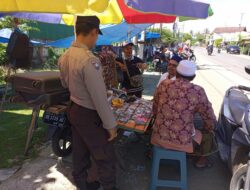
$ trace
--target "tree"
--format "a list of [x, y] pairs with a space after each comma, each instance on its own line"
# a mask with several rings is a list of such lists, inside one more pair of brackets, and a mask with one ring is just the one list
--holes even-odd
[[216, 39], [215, 42], [215, 46], [218, 47], [219, 47], [219, 44], [220, 46], [223, 40], [221, 39]]
[[[172, 43], [177, 41], [179, 40], [175, 37], [174, 36], [172, 31], [168, 29], [162, 29], [161, 34], [161, 39], [163, 43], [172, 44]], [[158, 29], [153, 29], [152, 32], [155, 32], [160, 33], [160, 29], [156, 28]]]
[[208, 28], [205, 28], [204, 31], [205, 34], [210, 34], [210, 32]]
[[[35, 23], [35, 21], [32, 21], [23, 19], [19, 19], [19, 27], [22, 31], [27, 32], [33, 30], [38, 30], [37, 28], [33, 27], [30, 26], [31, 23]], [[13, 26], [13, 17], [7, 16], [0, 19], [0, 30], [6, 28], [12, 28]], [[3, 65], [7, 60], [6, 54], [5, 49], [6, 51], [6, 45], [0, 44], [0, 65]]]
[[206, 35], [204, 34], [198, 33], [195, 35], [196, 41], [198, 41], [200, 43], [205, 43], [206, 39]]
[[[7, 63], [8, 59], [6, 55], [6, 44], [0, 44], [0, 80], [0, 84], [3, 83], [3, 79], [6, 73], [6, 71], [4, 67], [1, 67]], [[30, 23], [34, 23], [35, 21], [26, 20], [24, 19], [19, 19], [19, 23], [20, 23], [19, 27], [22, 31], [27, 32], [33, 30], [37, 30], [39, 29], [29, 26]], [[12, 28], [13, 26], [13, 18], [9, 16], [7, 16], [0, 19], [0, 30], [6, 28]]]
[[192, 37], [191, 34], [187, 33], [184, 33], [183, 36], [183, 40], [181, 41], [186, 42], [188, 40], [192, 41]]
[[[33, 30], [38, 30], [37, 28], [33, 27], [30, 26], [31, 23], [37, 23], [34, 21], [23, 19], [18, 19], [20, 24], [19, 27], [22, 31], [27, 32]], [[6, 28], [12, 28], [13, 26], [13, 17], [7, 16], [0, 19], [0, 30]]]

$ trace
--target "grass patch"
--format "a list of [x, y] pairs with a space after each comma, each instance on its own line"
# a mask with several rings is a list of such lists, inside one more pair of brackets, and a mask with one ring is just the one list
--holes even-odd
[[47, 126], [42, 123], [42, 117], [41, 119], [43, 113], [41, 111], [38, 124], [38, 128], [35, 130], [32, 142], [30, 151], [28, 156], [24, 156], [24, 150], [27, 132], [31, 119], [32, 110], [24, 105], [20, 104], [9, 104], [4, 106], [4, 112], [0, 113], [0, 168], [6, 168], [21, 164], [24, 160], [36, 157], [38, 151], [37, 147], [45, 140], [47, 130]]

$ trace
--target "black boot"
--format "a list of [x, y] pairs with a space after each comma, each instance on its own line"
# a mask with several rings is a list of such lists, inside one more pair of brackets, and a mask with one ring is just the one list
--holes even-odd
[[87, 181], [86, 185], [88, 190], [98, 190], [100, 187], [100, 183], [97, 181], [89, 183]]

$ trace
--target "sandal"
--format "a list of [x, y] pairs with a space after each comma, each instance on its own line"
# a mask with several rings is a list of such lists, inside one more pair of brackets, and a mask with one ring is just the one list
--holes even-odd
[[195, 165], [194, 163], [195, 168], [200, 169], [210, 168], [213, 167], [214, 163], [208, 159], [207, 160], [205, 164], [200, 164], [196, 162]]

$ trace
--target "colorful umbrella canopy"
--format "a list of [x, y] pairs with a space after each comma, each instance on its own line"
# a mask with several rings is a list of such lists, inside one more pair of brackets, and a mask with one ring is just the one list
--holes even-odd
[[[127, 23], [171, 23], [175, 22], [177, 16], [180, 16], [182, 20], [185, 20], [201, 18], [203, 19], [211, 16], [212, 12], [209, 4], [199, 2], [192, 0], [130, 0], [110, 0], [103, 12], [97, 12], [90, 9], [85, 10], [79, 12], [75, 11], [77, 15], [97, 15], [100, 19], [102, 24], [116, 24], [121, 23], [124, 18]], [[63, 23], [69, 25], [74, 25], [74, 14], [61, 14], [27, 13], [11, 13], [12, 15], [20, 18], [24, 18], [43, 22], [56, 23]], [[0, 6], [0, 12], [3, 10], [11, 12], [17, 11], [15, 7], [12, 9], [11, 7], [3, 9], [2, 4]], [[35, 9], [31, 12], [42, 12], [39, 10]], [[60, 8], [56, 11], [55, 9], [54, 12], [61, 13]], [[72, 4], [74, 4], [74, 0], [71, 0]], [[48, 12], [53, 12], [50, 8]], [[57, 4], [63, 3], [61, 1]], [[96, 0], [96, 3], [100, 1]], [[103, 1], [105, 5], [106, 1]], [[80, 0], [83, 1], [88, 1], [86, 0]], [[57, 6], [53, 7], [56, 9]]]
[[75, 14], [87, 12], [94, 12], [99, 13], [103, 12], [107, 9], [109, 2], [109, 0], [59, 0], [61, 1], [55, 0], [1, 0], [0, 9], [1, 12], [30, 12], [51, 13], [64, 13]]
[[[163, 15], [168, 15], [166, 16], [172, 15], [185, 17], [198, 18], [204, 19], [208, 17], [209, 15], [209, 9], [210, 5], [202, 2], [200, 2], [193, 0], [141, 0], [117, 0], [122, 12], [124, 17], [126, 18], [126, 14], [130, 11], [127, 9], [137, 11], [142, 13], [149, 14], [155, 13]], [[122, 3], [126, 8], [125, 12], [123, 7], [122, 9], [121, 7]]]

